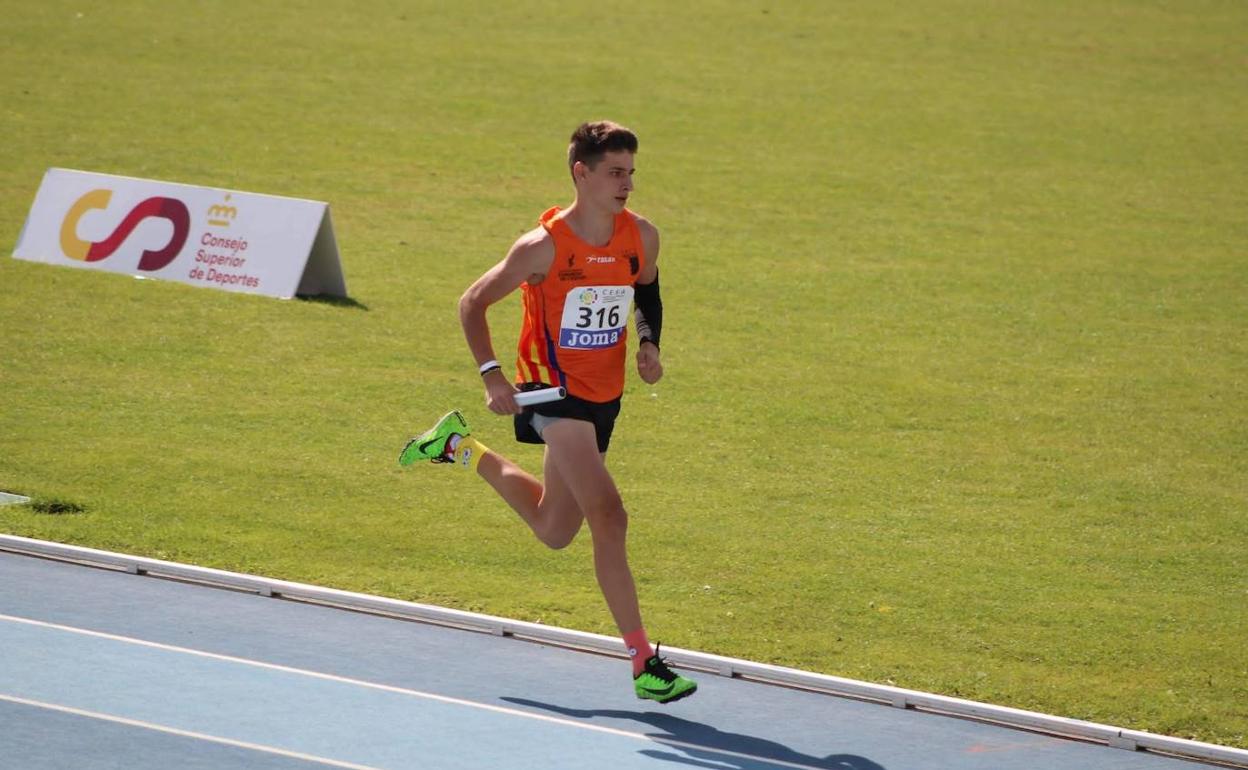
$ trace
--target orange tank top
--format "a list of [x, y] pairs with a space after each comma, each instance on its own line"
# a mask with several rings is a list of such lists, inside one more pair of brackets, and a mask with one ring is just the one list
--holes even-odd
[[611, 401], [622, 395], [625, 375], [627, 324], [632, 310], [633, 286], [643, 266], [643, 247], [635, 216], [626, 209], [616, 215], [612, 237], [605, 247], [592, 246], [579, 238], [566, 223], [559, 207], [552, 207], [538, 221], [552, 236], [556, 252], [550, 268], [542, 282], [522, 285], [523, 318], [518, 350], [517, 383], [538, 382], [565, 387], [572, 396], [599, 403]]

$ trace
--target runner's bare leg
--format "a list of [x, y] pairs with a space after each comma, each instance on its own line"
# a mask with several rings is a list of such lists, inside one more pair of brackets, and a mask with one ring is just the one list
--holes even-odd
[[554, 549], [560, 549], [571, 543], [581, 528], [585, 517], [564, 478], [552, 461], [547, 447], [543, 483], [508, 459], [491, 450], [480, 458], [477, 473], [521, 516], [541, 542]]
[[595, 572], [603, 596], [621, 633], [629, 633], [643, 627], [635, 585], [628, 562], [626, 548], [627, 514], [617, 487], [606, 467], [603, 455], [598, 452], [595, 429], [591, 422], [573, 419], [561, 419], [550, 424], [542, 431], [547, 447], [547, 492], [561, 495], [568, 492], [589, 525], [593, 542]]

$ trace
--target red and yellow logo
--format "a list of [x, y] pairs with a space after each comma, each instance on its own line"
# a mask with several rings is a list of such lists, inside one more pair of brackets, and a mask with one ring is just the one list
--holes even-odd
[[188, 237], [190, 221], [188, 208], [181, 200], [165, 197], [151, 197], [137, 204], [104, 240], [96, 242], [84, 241], [77, 236], [77, 224], [88, 211], [107, 208], [113, 192], [107, 189], [96, 189], [86, 193], [71, 206], [62, 224], [60, 235], [61, 249], [67, 257], [80, 261], [95, 262], [108, 258], [119, 248], [141, 222], [150, 217], [167, 219], [173, 225], [173, 233], [168, 244], [157, 250], [144, 250], [138, 264], [138, 270], [155, 271], [164, 268], [179, 254]]

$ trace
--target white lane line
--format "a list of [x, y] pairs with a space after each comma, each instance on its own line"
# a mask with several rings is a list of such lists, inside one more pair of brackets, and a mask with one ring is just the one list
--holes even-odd
[[802, 770], [823, 770], [819, 767], [655, 736], [495, 705], [324, 673], [171, 645], [4, 614], [0, 614], [0, 620], [44, 628], [166, 651], [249, 666], [403, 695], [533, 720], [555, 724], [653, 743], [680, 749], [691, 749]]
[[381, 770], [374, 767], [326, 758], [279, 748], [174, 728], [168, 726], [55, 704], [12, 696], [0, 693], [0, 700], [22, 705], [144, 729], [253, 751], [306, 761], [330, 767], [352, 770]]

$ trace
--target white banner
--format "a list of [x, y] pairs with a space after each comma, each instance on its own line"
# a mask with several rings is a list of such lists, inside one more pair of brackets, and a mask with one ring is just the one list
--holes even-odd
[[279, 297], [325, 294], [346, 297], [346, 289], [328, 206], [322, 202], [52, 168], [46, 172], [13, 254], [15, 258], [58, 265], [111, 271], [233, 291]]

